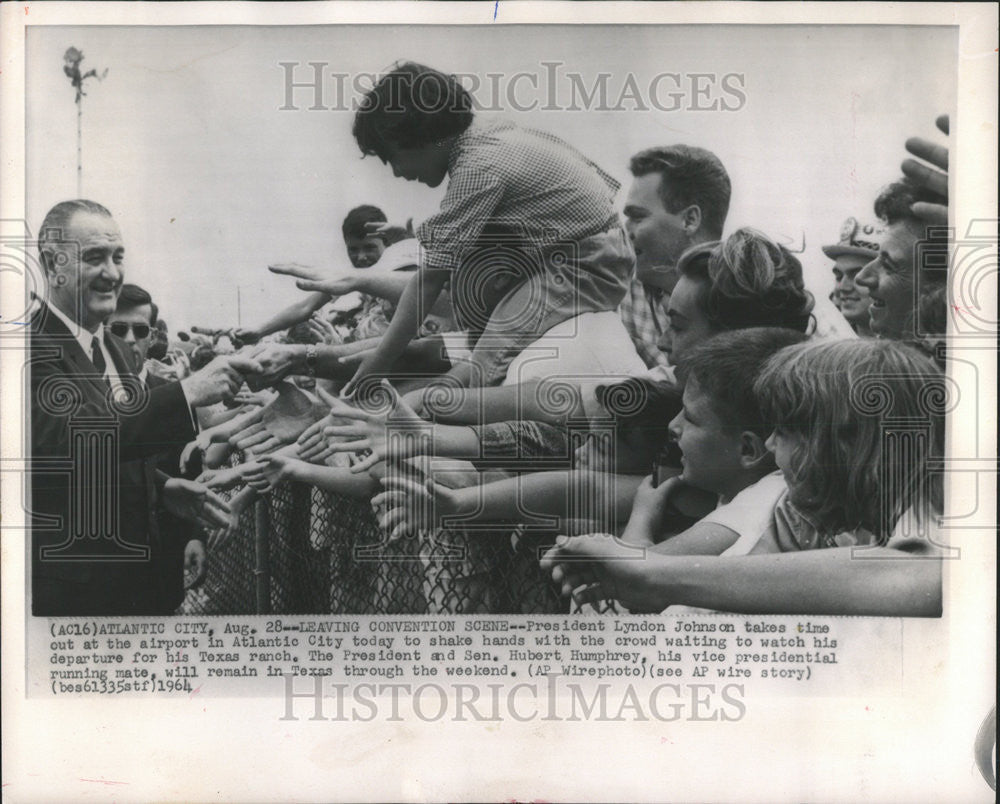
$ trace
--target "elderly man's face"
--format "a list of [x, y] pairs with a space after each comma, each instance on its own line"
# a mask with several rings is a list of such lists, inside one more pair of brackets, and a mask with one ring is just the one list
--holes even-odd
[[130, 347], [139, 367], [145, 362], [152, 339], [151, 335], [152, 325], [152, 307], [148, 304], [116, 309], [107, 322], [108, 327], [114, 335], [122, 338]]
[[49, 263], [46, 268], [49, 281], [51, 302], [69, 318], [92, 333], [114, 313], [123, 279], [124, 248], [119, 228], [111, 218], [94, 213], [79, 211], [72, 216], [63, 238], [65, 243], [56, 246], [49, 254]]
[[890, 225], [884, 237], [878, 256], [864, 267], [855, 280], [857, 284], [867, 289], [871, 299], [869, 310], [872, 331], [883, 337], [899, 340], [913, 338], [915, 321], [915, 257], [916, 245], [922, 236], [923, 224], [917, 221], [903, 220]]

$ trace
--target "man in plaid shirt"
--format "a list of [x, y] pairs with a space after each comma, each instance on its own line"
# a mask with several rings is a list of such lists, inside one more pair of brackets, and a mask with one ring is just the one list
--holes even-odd
[[500, 384], [513, 357], [555, 325], [584, 313], [614, 310], [623, 298], [635, 264], [632, 249], [613, 205], [619, 184], [568, 144], [551, 135], [518, 127], [505, 121], [473, 125], [472, 99], [454, 78], [410, 62], [385, 75], [365, 99], [355, 121], [354, 133], [363, 153], [376, 155], [392, 166], [395, 175], [436, 187], [448, 176], [449, 182], [440, 210], [416, 230], [422, 248], [420, 269], [401, 299], [394, 320], [376, 352], [361, 364], [351, 386], [367, 375], [386, 372], [418, 328], [421, 319], [448, 281], [459, 326], [469, 331], [473, 344], [471, 362], [453, 371], [466, 386]]
[[731, 194], [730, 180], [724, 166], [714, 154], [704, 149], [683, 145], [649, 148], [634, 155], [629, 166], [634, 179], [627, 196], [624, 212], [627, 232], [636, 252], [636, 274], [619, 309], [620, 316], [639, 354], [650, 369], [667, 366], [666, 355], [656, 346], [668, 326], [667, 301], [679, 277], [676, 267], [678, 259], [687, 248], [698, 243], [721, 239]]

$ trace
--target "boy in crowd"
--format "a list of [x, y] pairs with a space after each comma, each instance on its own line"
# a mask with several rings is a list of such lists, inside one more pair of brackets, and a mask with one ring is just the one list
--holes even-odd
[[[765, 443], [772, 428], [764, 419], [754, 392], [754, 383], [769, 358], [784, 347], [807, 340], [805, 334], [786, 328], [761, 327], [719, 333], [686, 353], [677, 370], [684, 387], [682, 412], [669, 424], [682, 453], [682, 474], [655, 488], [649, 476], [641, 485], [633, 503], [632, 515], [622, 537], [623, 541], [665, 553], [718, 555], [740, 542], [750, 549], [769, 526], [774, 506], [786, 486]], [[673, 509], [672, 501], [682, 497], [687, 486], [718, 495], [719, 507], [679, 535], [662, 540], [669, 531], [668, 516]]]

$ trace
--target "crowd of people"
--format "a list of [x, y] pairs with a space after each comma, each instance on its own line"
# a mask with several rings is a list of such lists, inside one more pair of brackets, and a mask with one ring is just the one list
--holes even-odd
[[[944, 505], [939, 464], [944, 445], [946, 277], [926, 255], [947, 250], [947, 149], [923, 139], [908, 140], [901, 175], [825, 245], [833, 305], [816, 305], [796, 254], [755, 228], [726, 232], [733, 169], [696, 144], [657, 145], [632, 156], [624, 209], [614, 207], [620, 184], [561, 138], [504, 121], [477, 120], [470, 97], [454, 77], [409, 62], [383, 75], [361, 104], [352, 129], [361, 151], [391, 167], [395, 176], [446, 188], [440, 210], [417, 226], [392, 224], [373, 204], [357, 206], [342, 223], [344, 257], [329, 268], [282, 262], [268, 268], [295, 281], [302, 299], [252, 327], [170, 333], [149, 293], [124, 281], [124, 244], [110, 211], [91, 200], [64, 201], [48, 213], [38, 243], [50, 290], [32, 321], [32, 469], [34, 524], [32, 579], [35, 614], [165, 614], [176, 610], [188, 585], [213, 572], [212, 551], [241, 536], [239, 522], [251, 505], [287, 483], [313, 486], [312, 506], [364, 505], [372, 544], [386, 552], [374, 585], [390, 598], [396, 573], [416, 575], [421, 591], [398, 609], [417, 614], [613, 610], [648, 613], [687, 607], [736, 612], [937, 616], [941, 609], [941, 547], [935, 525]], [[117, 506], [109, 515], [76, 503], [89, 482], [49, 467], [77, 447], [79, 420], [115, 420], [119, 453], [104, 479]], [[73, 383], [76, 406], [62, 404], [52, 384]], [[380, 611], [358, 593], [355, 613]]]

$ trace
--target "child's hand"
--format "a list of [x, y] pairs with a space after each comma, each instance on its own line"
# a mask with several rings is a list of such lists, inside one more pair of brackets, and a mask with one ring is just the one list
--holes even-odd
[[555, 545], [542, 558], [540, 564], [543, 570], [551, 572], [553, 580], [560, 585], [563, 595], [573, 597], [577, 604], [591, 603], [601, 600], [617, 600], [633, 611], [654, 612], [662, 611], [665, 605], [655, 591], [655, 584], [651, 583], [655, 570], [648, 559], [648, 552], [625, 544], [608, 534], [597, 533], [570, 538], [560, 535]]
[[431, 479], [422, 482], [404, 477], [395, 471], [383, 477], [381, 481], [386, 490], [372, 498], [372, 508], [384, 507], [385, 513], [379, 518], [380, 525], [393, 539], [425, 529], [439, 527], [441, 517], [458, 512], [460, 508], [459, 498], [456, 491], [437, 484]]
[[203, 472], [195, 481], [203, 484], [213, 491], [220, 491], [230, 489], [243, 481], [243, 475], [244, 465], [234, 467], [213, 469], [209, 469]]
[[303, 466], [303, 462], [284, 454], [274, 454], [262, 457], [259, 461], [248, 467], [244, 477], [247, 483], [261, 494], [266, 493], [282, 483], [295, 479], [298, 472]]
[[309, 330], [315, 335], [324, 343], [328, 345], [332, 345], [340, 342], [340, 338], [332, 324], [326, 319], [319, 315], [314, 315], [307, 321]]
[[653, 476], [647, 476], [640, 485], [635, 496], [629, 521], [622, 536], [624, 542], [639, 545], [652, 545], [658, 540], [666, 513], [670, 509], [671, 499], [684, 484], [679, 477], [673, 477], [656, 487], [653, 486]]
[[[370, 413], [326, 395], [328, 401], [331, 405], [331, 414], [352, 423], [331, 425], [324, 428], [324, 434], [337, 440], [327, 443], [333, 452], [358, 452], [368, 450], [369, 454], [350, 468], [353, 473], [365, 472], [379, 462], [389, 457], [398, 460], [418, 454], [428, 454], [433, 446], [424, 438], [420, 438], [420, 430], [426, 425], [418, 414], [403, 401], [393, 387], [384, 379], [380, 386], [389, 397], [389, 410], [383, 413]], [[393, 429], [398, 437], [389, 439]]]

